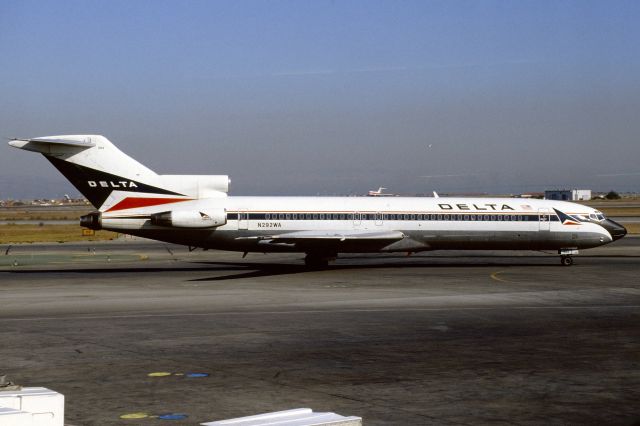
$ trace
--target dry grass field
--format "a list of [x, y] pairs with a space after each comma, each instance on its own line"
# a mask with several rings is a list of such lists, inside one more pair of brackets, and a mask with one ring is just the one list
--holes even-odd
[[632, 223], [628, 224], [625, 224], [625, 228], [626, 228], [629, 234], [636, 234], [640, 233], [640, 223]]
[[635, 217], [640, 216], [640, 207], [616, 207], [614, 206], [610, 207], [606, 207], [598, 206], [598, 210], [602, 211], [606, 216], [613, 217]]
[[51, 209], [47, 210], [33, 209], [0, 209], [0, 221], [16, 222], [23, 221], [34, 221], [41, 220], [45, 221], [60, 220], [79, 220], [80, 216], [84, 215], [95, 209], [85, 207], [81, 207], [77, 209]]
[[42, 225], [9, 224], [7, 225], [0, 225], [0, 244], [44, 242], [57, 242], [86, 241], [107, 240], [116, 238], [119, 234], [108, 231], [96, 231], [94, 236], [82, 236], [82, 228], [78, 225]]

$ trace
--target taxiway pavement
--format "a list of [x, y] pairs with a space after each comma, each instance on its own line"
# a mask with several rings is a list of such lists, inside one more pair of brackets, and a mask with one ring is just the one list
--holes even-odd
[[[527, 252], [445, 252], [411, 256], [344, 256], [326, 271], [306, 271], [300, 255], [241, 255], [214, 251], [188, 253], [185, 248], [158, 243], [131, 242], [24, 245], [0, 248], [0, 373], [25, 386], [45, 386], [65, 394], [68, 425], [153, 425], [166, 423], [155, 416], [167, 413], [187, 414], [187, 420], [174, 420], [173, 424], [188, 424], [299, 407], [363, 417], [365, 424], [633, 424], [640, 421], [640, 257], [640, 238], [627, 237], [609, 246], [583, 252], [572, 267], [561, 267], [557, 257]], [[119, 416], [140, 412], [152, 417], [124, 420]], [[189, 377], [189, 372], [208, 373], [208, 377]]]

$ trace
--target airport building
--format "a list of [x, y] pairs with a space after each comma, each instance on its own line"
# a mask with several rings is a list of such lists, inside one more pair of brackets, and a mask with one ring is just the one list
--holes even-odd
[[591, 190], [583, 189], [567, 189], [565, 190], [546, 190], [545, 193], [544, 198], [548, 200], [576, 201], [583, 201], [590, 200], [592, 196]]

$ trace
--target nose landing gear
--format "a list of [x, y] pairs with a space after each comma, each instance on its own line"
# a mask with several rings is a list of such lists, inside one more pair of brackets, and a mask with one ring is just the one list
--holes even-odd
[[576, 249], [559, 249], [557, 253], [561, 255], [561, 264], [564, 266], [569, 266], [573, 265], [573, 260], [572, 255], [577, 254], [578, 254], [578, 250]]
[[573, 258], [570, 256], [561, 256], [561, 264], [564, 266], [569, 266], [573, 265]]

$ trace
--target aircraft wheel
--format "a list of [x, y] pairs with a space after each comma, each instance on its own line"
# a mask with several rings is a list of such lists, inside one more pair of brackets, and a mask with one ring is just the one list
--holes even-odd
[[570, 256], [562, 256], [561, 259], [561, 264], [564, 266], [569, 266], [573, 265], [573, 258]]

